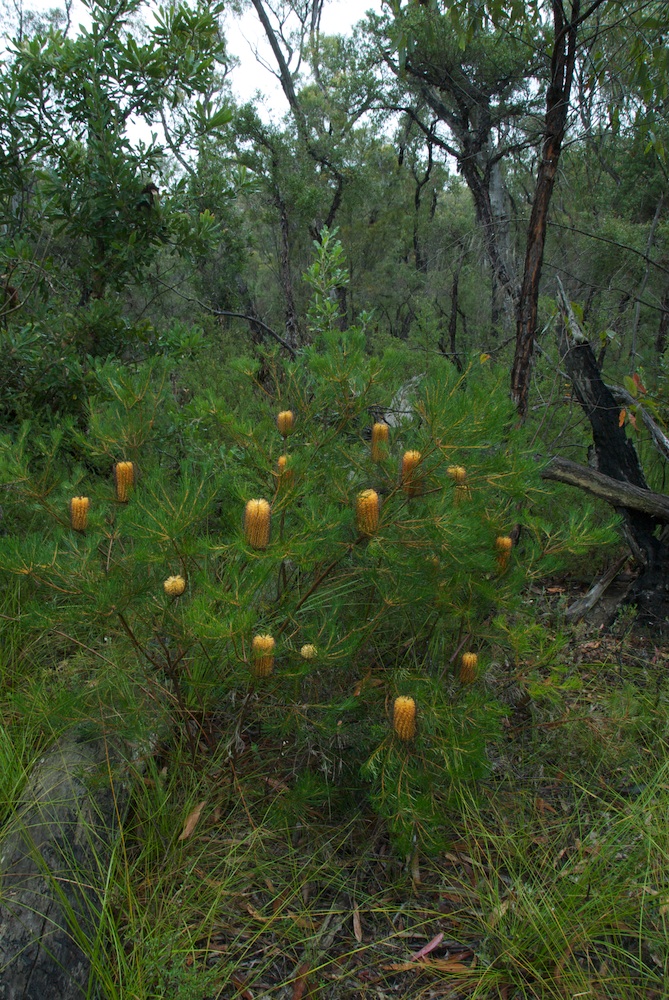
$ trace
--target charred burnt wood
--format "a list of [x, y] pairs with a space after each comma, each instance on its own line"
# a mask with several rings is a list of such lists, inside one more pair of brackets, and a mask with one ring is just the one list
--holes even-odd
[[[571, 379], [575, 394], [591, 425], [597, 469], [602, 475], [631, 489], [623, 490], [619, 500], [608, 499], [621, 514], [625, 536], [633, 554], [644, 569], [626, 597], [626, 603], [637, 603], [640, 621], [663, 631], [669, 631], [669, 547], [660, 535], [667, 516], [660, 513], [660, 496], [649, 491], [635, 448], [620, 421], [620, 408], [610, 389], [604, 384], [592, 347], [582, 332], [562, 286], [558, 280], [558, 302], [562, 319], [557, 328], [562, 365]], [[656, 508], [650, 511], [647, 501], [655, 497]], [[634, 505], [630, 501], [632, 497], [636, 498]], [[644, 497], [644, 506], [639, 506]]]

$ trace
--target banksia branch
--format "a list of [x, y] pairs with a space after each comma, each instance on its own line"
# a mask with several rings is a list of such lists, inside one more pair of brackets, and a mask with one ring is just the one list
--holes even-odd
[[174, 598], [182, 595], [186, 588], [186, 582], [183, 576], [179, 575], [169, 576], [165, 581], [163, 585], [165, 593], [170, 597]]
[[69, 504], [70, 520], [71, 528], [76, 531], [83, 532], [86, 530], [90, 503], [89, 497], [79, 496], [71, 499]]
[[253, 636], [252, 643], [252, 671], [258, 677], [266, 677], [272, 674], [274, 662], [275, 640], [271, 635], [267, 634]]
[[393, 717], [393, 729], [402, 741], [407, 742], [414, 738], [416, 731], [416, 705], [413, 697], [403, 696], [399, 696], [394, 700]]
[[497, 536], [495, 543], [495, 547], [497, 551], [497, 561], [500, 571], [503, 572], [507, 567], [513, 546], [513, 539], [509, 536]]
[[410, 450], [405, 452], [402, 459], [401, 474], [401, 484], [404, 491], [408, 497], [419, 495], [422, 489], [422, 476], [416, 471], [421, 461], [421, 452], [414, 450]]
[[284, 439], [292, 433], [294, 426], [294, 413], [290, 410], [278, 412], [277, 419], [277, 426], [280, 433]]
[[317, 656], [317, 647], [313, 644], [304, 644], [300, 650], [300, 654], [303, 659], [308, 660], [314, 660]]
[[127, 503], [135, 482], [135, 468], [133, 462], [126, 461], [116, 462], [114, 469], [114, 476], [116, 495], [117, 500], [122, 503]]
[[459, 675], [460, 682], [464, 684], [472, 684], [476, 679], [477, 674], [478, 658], [477, 654], [472, 652], [466, 652], [462, 654]]
[[389, 437], [389, 428], [387, 424], [382, 422], [377, 422], [372, 425], [371, 448], [371, 456], [373, 461], [378, 462], [382, 460], [385, 456]]
[[252, 499], [246, 503], [244, 519], [244, 530], [247, 541], [253, 549], [264, 549], [268, 546], [270, 537], [271, 511], [269, 503], [263, 499]]
[[455, 502], [456, 504], [464, 500], [471, 498], [471, 492], [469, 488], [466, 484], [467, 473], [464, 467], [458, 465], [448, 466], [447, 473], [453, 479], [456, 485], [455, 494]]
[[379, 496], [375, 490], [369, 489], [359, 493], [356, 500], [356, 520], [358, 529], [361, 534], [369, 536], [375, 534], [378, 529], [380, 506]]

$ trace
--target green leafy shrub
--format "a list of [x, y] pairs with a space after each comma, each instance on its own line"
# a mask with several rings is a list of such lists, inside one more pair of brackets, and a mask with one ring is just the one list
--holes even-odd
[[[460, 375], [440, 357], [408, 385], [401, 351], [380, 359], [365, 355], [365, 327], [340, 332], [332, 289], [343, 280], [338, 247], [325, 238], [309, 276], [315, 291], [311, 312], [313, 343], [292, 363], [271, 352], [261, 361], [240, 359], [224, 373], [225, 395], [213, 391], [178, 409], [163, 364], [155, 362], [132, 373], [114, 361], [98, 365], [85, 433], [73, 434], [87, 466], [73, 466], [62, 447], [62, 432], [40, 442], [27, 432], [3, 448], [6, 534], [0, 540], [0, 570], [22, 578], [24, 621], [39, 634], [57, 636], [58, 656], [85, 649], [97, 664], [95, 681], [82, 699], [109, 699], [122, 715], [135, 700], [134, 718], [150, 726], [158, 705], [177, 714], [192, 741], [203, 719], [216, 716], [233, 753], [245, 733], [265, 758], [264, 769], [284, 771], [293, 816], [324, 794], [334, 806], [367, 797], [387, 820], [402, 851], [438, 847], [447, 835], [444, 818], [465, 787], [488, 769], [487, 746], [498, 734], [502, 710], [485, 681], [486, 666], [499, 653], [549, 661], [554, 654], [542, 629], [523, 633], [519, 599], [526, 578], [538, 570], [542, 556], [540, 520], [503, 559], [495, 540], [508, 535], [526, 505], [543, 494], [536, 465], [513, 422], [513, 410], [495, 374], [477, 359]], [[272, 511], [269, 541], [244, 529], [244, 508], [251, 499], [266, 499]], [[398, 695], [414, 698], [417, 708], [416, 733], [402, 739], [392, 726], [392, 705]], [[110, 470], [120, 460], [134, 462], [138, 475], [128, 503], [116, 500]], [[72, 531], [67, 508], [72, 495], [90, 499], [87, 530]], [[386, 453], [372, 460], [370, 426], [384, 417], [391, 424]], [[373, 491], [379, 497], [378, 520], [359, 522], [358, 497]], [[258, 670], [253, 639], [272, 636], [271, 658]], [[462, 654], [478, 652], [476, 675], [460, 669]], [[292, 434], [279, 434], [277, 413], [293, 413]], [[182, 457], [165, 451], [176, 426]], [[413, 471], [402, 473], [402, 456], [412, 453]]]

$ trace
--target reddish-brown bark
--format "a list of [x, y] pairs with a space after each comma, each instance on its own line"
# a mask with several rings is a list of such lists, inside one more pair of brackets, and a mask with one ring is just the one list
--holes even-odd
[[520, 416], [524, 418], [527, 412], [531, 369], [537, 325], [538, 302], [549, 208], [567, 123], [570, 95], [574, 72], [581, 0], [573, 0], [570, 22], [565, 21], [561, 0], [552, 0], [555, 37], [551, 66], [551, 77], [547, 93], [544, 141], [528, 231], [524, 270], [517, 316], [516, 345], [511, 377], [512, 397]]

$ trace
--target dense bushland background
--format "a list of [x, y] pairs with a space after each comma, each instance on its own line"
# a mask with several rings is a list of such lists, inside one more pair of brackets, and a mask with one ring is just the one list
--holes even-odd
[[[73, 29], [66, 11], [9, 10], [0, 93], [0, 812], [6, 821], [40, 752], [66, 731], [124, 739], [133, 758], [132, 805], [106, 881], [98, 936], [89, 942], [92, 997], [468, 997], [662, 996], [667, 972], [667, 693], [662, 642], [624, 609], [611, 629], [565, 616], [572, 597], [626, 551], [615, 512], [539, 475], [554, 453], [586, 463], [591, 435], [557, 354], [559, 277], [605, 377], [629, 394], [619, 413], [654, 490], [664, 489], [665, 463], [642, 418], [666, 427], [665, 352], [669, 322], [666, 142], [666, 14], [663, 3], [414, 4], [393, 4], [363, 19], [353, 38], [321, 36], [319, 4], [253, 5], [271, 38], [290, 113], [277, 125], [231, 100], [221, 4], [89, 3], [87, 27]], [[244, 530], [244, 504], [256, 497], [271, 503], [270, 544], [255, 550]], [[417, 702], [417, 734], [406, 742], [393, 729], [393, 701], [400, 694]], [[134, 462], [137, 477], [128, 503], [119, 503], [111, 472], [118, 461]], [[363, 531], [355, 509], [362, 490], [380, 496], [379, 527]], [[258, 634], [275, 638], [273, 671], [261, 677], [252, 650]], [[73, 531], [68, 504], [77, 495], [91, 500], [86, 531]], [[370, 428], [380, 420], [390, 427], [385, 454], [373, 461]], [[414, 491], [401, 478], [404, 452], [420, 452]], [[539, 273], [526, 263], [547, 225]], [[170, 575], [184, 578], [184, 593], [171, 597], [162, 586]], [[467, 652], [479, 656], [474, 680], [460, 671]], [[275, 419], [287, 409], [295, 429], [284, 439]], [[498, 536], [514, 540], [508, 562], [499, 556]]]

